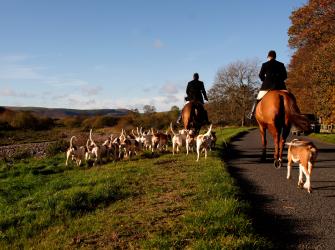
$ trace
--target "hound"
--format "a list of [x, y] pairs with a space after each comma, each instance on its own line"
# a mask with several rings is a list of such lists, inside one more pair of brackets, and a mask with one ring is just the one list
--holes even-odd
[[152, 135], [150, 131], [146, 132], [142, 132], [142, 127], [140, 130], [140, 141], [142, 144], [143, 148], [147, 150], [151, 150], [152, 148]]
[[156, 148], [160, 150], [160, 151], [165, 150], [166, 152], [168, 145], [169, 135], [166, 133], [158, 132], [154, 133], [153, 128], [151, 129], [152, 135], [152, 153], [154, 150], [154, 148]]
[[186, 153], [188, 156], [190, 149], [193, 153], [194, 151], [194, 150], [196, 143], [196, 137], [197, 137], [193, 130], [189, 130], [186, 136]]
[[76, 139], [76, 136], [72, 136], [70, 140], [70, 145], [66, 153], [66, 161], [65, 165], [68, 166], [68, 162], [70, 159], [75, 162], [77, 166], [80, 166], [85, 159], [86, 149], [84, 146], [82, 146], [78, 148], [77, 147], [73, 145], [73, 140]]
[[[316, 160], [317, 155], [318, 151], [315, 145], [311, 142], [295, 139], [285, 145], [289, 145], [287, 159], [288, 157], [287, 174], [287, 179], [291, 179], [291, 171], [292, 167], [291, 165], [292, 161], [295, 163], [299, 163], [299, 172], [298, 187], [307, 189], [310, 194], [312, 190], [311, 183], [311, 176], [313, 167]], [[306, 178], [305, 184], [303, 181], [303, 173]]]
[[120, 142], [120, 146], [119, 157], [120, 159], [123, 150], [126, 158], [130, 157], [135, 154], [136, 155], [137, 155], [137, 151], [139, 148], [140, 143], [135, 139], [131, 138], [128, 137], [125, 132], [123, 128], [121, 134], [119, 138]]
[[[177, 153], [180, 151], [180, 147], [181, 147], [186, 144], [186, 139], [187, 133], [184, 133], [185, 130], [180, 130], [179, 133], [177, 134], [175, 133], [173, 129], [172, 122], [170, 124], [170, 129], [173, 135], [172, 140], [172, 151], [174, 155], [175, 153], [175, 148]], [[181, 134], [180, 131], [182, 131], [182, 133]]]
[[[87, 160], [89, 160], [94, 157], [94, 161], [93, 165], [95, 165], [97, 163], [101, 164], [102, 160], [103, 157], [107, 158], [108, 161], [109, 157], [109, 151], [108, 146], [110, 142], [110, 139], [106, 140], [102, 145], [97, 145], [94, 141], [92, 137], [92, 130], [91, 128], [90, 133], [89, 139], [87, 142], [86, 147], [87, 145], [88, 154], [86, 154]], [[90, 145], [89, 143], [90, 140]]]
[[203, 135], [199, 134], [196, 138], [196, 143], [197, 157], [197, 161], [199, 161], [200, 154], [200, 150], [203, 149], [205, 153], [205, 160], [207, 157], [207, 151], [210, 147], [212, 142], [211, 129], [212, 131], [212, 124], [211, 124], [207, 132], [204, 134]]

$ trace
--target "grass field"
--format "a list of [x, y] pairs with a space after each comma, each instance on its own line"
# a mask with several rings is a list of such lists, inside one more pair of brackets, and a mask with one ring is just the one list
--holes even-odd
[[335, 144], [335, 134], [321, 134], [313, 133], [308, 136], [315, 138], [316, 138], [322, 141]]
[[0, 248], [29, 248], [40, 249], [71, 248], [162, 249], [256, 249], [271, 248], [271, 243], [254, 231], [251, 221], [248, 217], [249, 205], [238, 199], [239, 189], [227, 172], [222, 157], [223, 140], [227, 140], [245, 129], [228, 129], [217, 129], [218, 141], [218, 149], [210, 153], [206, 161], [203, 156], [197, 163], [195, 153], [187, 156], [183, 153], [176, 155], [169, 153], [151, 156], [147, 154], [130, 161], [121, 161], [94, 167], [75, 167], [65, 168], [64, 163], [65, 159], [64, 155], [58, 155], [50, 159], [37, 160], [31, 159], [19, 161], [11, 165], [2, 163], [0, 167]]

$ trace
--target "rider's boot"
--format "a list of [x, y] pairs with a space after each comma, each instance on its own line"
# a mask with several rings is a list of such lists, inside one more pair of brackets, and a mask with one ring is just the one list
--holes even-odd
[[246, 117], [251, 120], [253, 118], [256, 107], [258, 103], [258, 100], [256, 100], [253, 104], [252, 108], [248, 115]]
[[179, 124], [181, 123], [182, 115], [181, 111], [177, 119], [176, 123]]
[[204, 125], [210, 125], [211, 123], [208, 118], [208, 114], [206, 110], [204, 108], [203, 112], [204, 110], [203, 114], [204, 120]]

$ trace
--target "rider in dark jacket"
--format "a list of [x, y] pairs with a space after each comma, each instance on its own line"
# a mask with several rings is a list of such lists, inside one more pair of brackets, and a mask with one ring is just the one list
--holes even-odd
[[273, 49], [268, 52], [268, 61], [262, 64], [261, 70], [260, 71], [259, 76], [262, 82], [262, 84], [260, 90], [258, 94], [257, 99], [253, 105], [251, 112], [246, 116], [250, 119], [252, 119], [254, 113], [258, 102], [269, 90], [286, 90], [285, 80], [287, 79], [287, 72], [284, 64], [276, 60], [276, 53]]
[[201, 81], [199, 81], [199, 77], [198, 73], [195, 73], [192, 81], [188, 82], [187, 89], [186, 87], [187, 100], [191, 101], [197, 101], [202, 103], [203, 105], [204, 103], [204, 98], [207, 102], [208, 100], [207, 95], [204, 87], [204, 83]]
[[[209, 124], [207, 111], [203, 108], [204, 100], [208, 101], [208, 98], [204, 87], [204, 83], [201, 81], [199, 81], [199, 75], [198, 73], [194, 73], [193, 78], [193, 80], [189, 82], [188, 83], [186, 90], [187, 97], [184, 99], [187, 101], [192, 101], [199, 102], [202, 104], [198, 106], [200, 113], [202, 113], [204, 122], [205, 124]], [[180, 114], [177, 120], [178, 125], [179, 124], [181, 119], [181, 114]]]

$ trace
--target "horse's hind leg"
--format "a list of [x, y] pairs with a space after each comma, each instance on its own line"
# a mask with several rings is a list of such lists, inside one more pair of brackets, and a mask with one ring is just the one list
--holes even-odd
[[281, 139], [280, 136], [280, 132], [274, 125], [272, 128], [272, 125], [269, 129], [269, 130], [272, 135], [274, 142], [274, 164], [276, 168], [280, 168], [282, 164], [281, 155], [279, 155], [280, 149], [281, 148], [280, 143]]
[[284, 149], [286, 140], [290, 132], [290, 126], [285, 126], [283, 129], [282, 135], [280, 140], [279, 159], [283, 160], [282, 159], [283, 149]]

